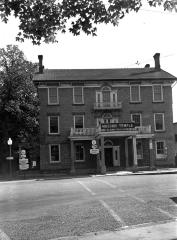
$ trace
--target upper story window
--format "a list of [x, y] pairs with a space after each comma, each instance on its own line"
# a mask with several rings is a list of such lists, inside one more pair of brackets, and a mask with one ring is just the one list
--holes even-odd
[[141, 101], [140, 86], [141, 85], [131, 85], [130, 88], [130, 101], [133, 102], [140, 102]]
[[135, 123], [137, 127], [138, 126], [141, 126], [142, 124], [142, 118], [140, 113], [135, 113], [131, 114], [131, 121]]
[[74, 128], [84, 128], [84, 115], [75, 115], [74, 118]]
[[48, 89], [48, 104], [58, 104], [59, 103], [58, 88], [56, 87], [51, 87], [49, 88]]
[[52, 144], [50, 145], [49, 146], [49, 151], [50, 161], [51, 163], [55, 163], [60, 162], [60, 145], [56, 144]]
[[96, 102], [99, 103], [112, 103], [110, 102], [114, 103], [117, 103], [117, 91], [115, 90], [110, 90], [112, 89], [108, 86], [104, 86], [101, 90], [102, 91], [97, 91], [96, 94]]
[[153, 92], [153, 102], [159, 102], [163, 101], [163, 90], [162, 85], [154, 85], [152, 86]]
[[49, 116], [48, 119], [48, 124], [49, 134], [59, 134], [59, 116]]
[[165, 130], [164, 117], [164, 113], [155, 113], [154, 115], [154, 119], [155, 131], [164, 131]]
[[76, 104], [84, 104], [83, 88], [84, 87], [74, 87], [73, 90], [73, 103]]

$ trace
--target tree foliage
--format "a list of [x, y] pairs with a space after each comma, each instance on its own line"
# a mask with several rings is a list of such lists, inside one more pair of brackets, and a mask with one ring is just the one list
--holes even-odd
[[36, 69], [36, 65], [26, 60], [22, 51], [20, 51], [18, 47], [13, 45], [8, 45], [6, 49], [2, 48], [0, 50], [0, 145], [1, 143], [0, 149], [3, 150], [3, 146], [7, 145], [7, 140], [10, 136], [13, 139], [14, 145], [19, 143], [24, 138], [30, 141], [38, 136], [39, 132], [38, 115], [39, 111], [39, 104], [36, 89], [34, 85], [33, 86], [32, 75]]
[[[35, 44], [39, 44], [43, 41], [48, 42], [55, 42], [57, 32], [60, 31], [64, 34], [67, 30], [75, 35], [79, 35], [81, 31], [87, 34], [96, 35], [97, 27], [98, 23], [112, 23], [114, 26], [118, 24], [119, 20], [131, 11], [138, 11], [142, 5], [143, 0], [44, 0], [1, 0], [0, 7], [0, 16], [3, 21], [7, 22], [10, 15], [12, 14], [20, 20], [18, 37], [16, 39], [19, 41], [24, 41], [24, 39], [30, 39]], [[149, 4], [151, 6], [163, 5], [164, 10], [173, 10], [177, 11], [177, 0], [146, 0]]]

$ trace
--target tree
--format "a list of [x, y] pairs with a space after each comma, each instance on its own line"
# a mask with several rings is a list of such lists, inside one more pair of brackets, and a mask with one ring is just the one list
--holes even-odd
[[30, 143], [36, 142], [39, 135], [39, 126], [38, 119], [39, 107], [39, 103], [36, 89], [34, 85], [33, 86], [32, 76], [37, 66], [37, 65], [31, 62], [27, 61], [22, 51], [16, 46], [12, 45], [8, 45], [6, 49], [2, 48], [0, 50], [0, 152], [1, 164], [5, 158], [7, 146], [7, 141], [10, 136], [13, 140], [13, 144], [14, 148], [18, 148], [18, 144], [22, 139], [26, 139]]
[[[84, 33], [89, 34], [96, 35], [97, 27], [98, 23], [110, 23], [115, 26], [118, 25], [120, 19], [122, 18], [132, 10], [137, 12], [142, 6], [142, 0], [44, 0], [3, 0], [0, 4], [0, 16], [3, 22], [7, 22], [10, 15], [12, 14], [20, 20], [19, 28], [19, 32], [16, 39], [19, 41], [24, 41], [24, 39], [30, 39], [35, 44], [40, 44], [41, 41], [48, 42], [55, 42], [57, 32], [60, 31], [63, 33], [69, 31], [75, 35], [79, 35], [82, 30]], [[163, 5], [164, 10], [177, 11], [177, 0], [146, 0], [149, 4], [151, 6]]]

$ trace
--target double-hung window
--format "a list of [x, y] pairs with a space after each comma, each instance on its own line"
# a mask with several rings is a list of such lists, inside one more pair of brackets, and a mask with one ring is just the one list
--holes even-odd
[[49, 152], [50, 162], [52, 163], [56, 163], [61, 161], [60, 158], [60, 145], [56, 144], [50, 144], [49, 147]]
[[77, 162], [81, 162], [85, 161], [85, 160], [84, 146], [83, 145], [78, 143], [78, 144], [75, 145], [75, 161]]
[[58, 88], [56, 87], [51, 87], [49, 88], [48, 89], [48, 104], [53, 105], [58, 104], [59, 103], [59, 99]]
[[130, 102], [140, 102], [141, 101], [140, 86], [141, 85], [131, 85], [130, 88]]
[[48, 126], [49, 132], [48, 130], [49, 134], [59, 134], [59, 116], [49, 116], [48, 119]]
[[156, 141], [156, 158], [165, 158], [167, 153], [167, 151], [166, 144], [164, 140], [160, 140], [162, 141]]
[[159, 102], [163, 101], [163, 90], [162, 85], [153, 85], [152, 90], [153, 88], [153, 102]]
[[142, 121], [141, 114], [139, 113], [135, 113], [131, 114], [131, 121], [135, 123], [136, 126], [141, 126], [142, 125]]
[[164, 117], [164, 113], [155, 113], [154, 115], [154, 119], [155, 131], [164, 131], [165, 130]]
[[80, 128], [82, 128], [83, 130], [84, 126], [84, 115], [74, 115], [74, 127], [75, 129]]
[[74, 87], [73, 90], [73, 103], [76, 104], [84, 104], [83, 88], [84, 87]]

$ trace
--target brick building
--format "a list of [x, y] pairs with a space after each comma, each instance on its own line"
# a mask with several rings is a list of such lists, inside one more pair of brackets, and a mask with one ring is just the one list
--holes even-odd
[[[175, 77], [160, 68], [160, 53], [154, 54], [155, 66], [153, 68], [148, 65], [143, 68], [113, 69], [44, 69], [42, 62], [42, 55], [39, 55], [39, 72], [34, 75], [34, 81], [38, 89], [40, 101], [40, 166], [41, 170], [65, 170], [73, 172], [82, 170], [95, 172], [99, 170], [103, 173], [110, 169], [126, 169], [140, 167], [169, 166], [174, 166], [175, 160], [173, 123], [172, 102], [172, 90], [171, 85], [176, 81]], [[89, 154], [92, 148], [99, 149], [99, 154]], [[96, 145], [92, 146], [92, 140], [96, 140]], [[92, 150], [92, 152], [98, 152], [98, 150]]]

